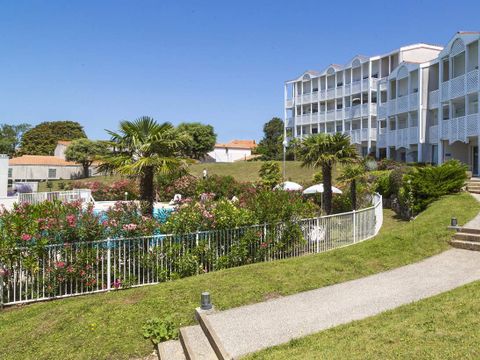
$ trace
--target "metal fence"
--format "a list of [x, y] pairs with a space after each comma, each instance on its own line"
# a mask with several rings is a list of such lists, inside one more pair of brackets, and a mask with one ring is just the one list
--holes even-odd
[[28, 193], [20, 193], [18, 196], [18, 203], [24, 203], [37, 204], [46, 201], [53, 201], [55, 200], [65, 202], [69, 202], [80, 201], [89, 202], [93, 200], [92, 194], [90, 189], [75, 189], [67, 191], [44, 192]]
[[206, 231], [180, 235], [163, 235], [126, 239], [110, 239], [98, 241], [48, 245], [40, 248], [19, 248], [3, 258], [4, 263], [0, 265], [0, 305], [9, 305], [111, 290], [155, 283], [241, 265], [300, 256], [313, 253], [319, 253], [353, 244], [371, 238], [377, 234], [383, 222], [382, 197], [376, 193], [372, 200], [372, 206], [362, 210], [286, 223], [258, 225], [226, 230]]

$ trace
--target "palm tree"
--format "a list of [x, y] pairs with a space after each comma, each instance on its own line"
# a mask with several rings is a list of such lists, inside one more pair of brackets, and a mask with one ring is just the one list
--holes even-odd
[[352, 206], [352, 210], [357, 210], [357, 192], [356, 194], [357, 183], [365, 178], [365, 167], [363, 163], [353, 163], [355, 164], [350, 164], [344, 167], [342, 173], [338, 179], [339, 180], [345, 183], [350, 183], [350, 193]]
[[332, 173], [333, 167], [336, 163], [340, 163], [344, 164], [356, 161], [358, 157], [356, 149], [350, 142], [349, 136], [341, 133], [331, 134], [320, 133], [309, 136], [302, 141], [299, 147], [299, 155], [302, 161], [302, 166], [307, 166], [315, 168], [321, 168], [324, 182], [324, 209], [327, 214], [331, 214], [332, 210]]
[[140, 199], [148, 204], [144, 209], [145, 214], [152, 214], [154, 198], [154, 174], [169, 174], [186, 165], [186, 160], [181, 158], [180, 149], [191, 140], [187, 135], [180, 133], [168, 122], [159, 125], [154, 119], [145, 116], [132, 121], [122, 121], [118, 132], [106, 130], [110, 134], [112, 151], [100, 159], [101, 163], [100, 169], [104, 171], [118, 173], [123, 175], [134, 176], [139, 179], [140, 191]]

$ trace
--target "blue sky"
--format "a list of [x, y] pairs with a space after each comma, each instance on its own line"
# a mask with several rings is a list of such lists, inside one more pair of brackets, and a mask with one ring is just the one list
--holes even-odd
[[236, 138], [261, 138], [263, 124], [273, 116], [283, 116], [283, 82], [299, 75], [306, 69], [320, 70], [331, 63], [345, 63], [357, 53], [371, 55], [386, 52], [408, 43], [423, 42], [444, 45], [457, 30], [480, 30], [480, 1], [314, 1], [187, 1], [147, 0], [45, 1], [0, 0], [0, 123], [38, 122], [67, 119], [81, 122], [90, 138], [106, 138], [104, 129], [116, 129], [119, 121], [146, 115], [176, 124], [183, 121], [198, 121], [214, 125], [221, 142]]

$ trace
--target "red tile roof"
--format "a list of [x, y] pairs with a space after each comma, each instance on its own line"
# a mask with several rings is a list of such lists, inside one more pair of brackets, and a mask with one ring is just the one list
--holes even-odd
[[13, 158], [9, 160], [9, 166], [22, 165], [40, 165], [61, 166], [78, 166], [80, 165], [74, 162], [67, 161], [58, 157], [52, 156], [30, 155], [24, 155], [19, 157]]
[[228, 143], [222, 144], [216, 144], [215, 147], [218, 148], [228, 148], [247, 149], [252, 149], [256, 147], [257, 145], [255, 141], [256, 140], [233, 140]]

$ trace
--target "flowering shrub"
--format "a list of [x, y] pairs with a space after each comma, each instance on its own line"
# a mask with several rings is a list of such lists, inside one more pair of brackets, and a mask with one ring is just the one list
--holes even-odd
[[90, 189], [95, 200], [100, 201], [114, 201], [125, 200], [125, 194], [127, 191], [128, 195], [127, 200], [132, 200], [137, 199], [139, 195], [139, 191], [138, 186], [134, 180], [125, 180], [116, 181], [110, 184], [106, 184], [99, 181], [77, 181], [72, 185], [76, 188], [85, 188]]

